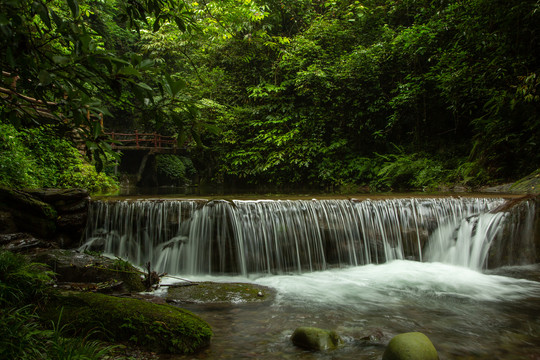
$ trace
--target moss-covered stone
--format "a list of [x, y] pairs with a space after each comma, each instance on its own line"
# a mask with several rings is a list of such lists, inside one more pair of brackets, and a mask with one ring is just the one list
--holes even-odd
[[119, 259], [112, 259], [101, 256], [96, 256], [71, 250], [55, 249], [41, 251], [33, 256], [33, 261], [46, 264], [57, 274], [57, 281], [62, 282], [91, 283], [103, 283], [110, 282], [114, 280], [123, 282], [124, 286], [123, 291], [134, 292], [140, 292], [146, 289], [141, 278], [142, 273], [126, 261]]
[[427, 336], [419, 332], [410, 332], [397, 335], [391, 339], [383, 355], [383, 360], [439, 360], [438, 355], [435, 348]]
[[335, 331], [331, 331], [314, 327], [298, 327], [291, 336], [291, 340], [294, 345], [310, 350], [320, 351], [325, 350], [334, 349], [344, 342]]
[[[136, 299], [115, 297], [96, 293], [76, 292], [63, 292], [54, 297], [45, 307], [40, 314], [45, 321], [57, 321], [62, 310], [61, 322], [76, 335], [84, 335], [91, 333], [108, 341], [127, 341], [147, 349], [161, 353], [186, 354], [195, 352], [209, 345], [212, 333], [208, 324], [198, 317], [190, 312], [170, 305], [160, 305]], [[104, 329], [96, 333], [96, 329]]]
[[260, 285], [245, 283], [226, 283], [203, 282], [194, 284], [186, 284], [183, 286], [170, 287], [167, 296], [168, 301], [191, 303], [228, 303], [233, 304], [268, 301], [274, 298], [275, 292], [271, 289]]

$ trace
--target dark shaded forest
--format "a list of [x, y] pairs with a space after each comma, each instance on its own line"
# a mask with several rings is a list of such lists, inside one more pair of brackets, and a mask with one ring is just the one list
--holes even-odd
[[0, 96], [0, 185], [11, 187], [86, 187], [98, 192], [115, 187], [113, 165], [118, 159], [105, 132], [137, 130], [168, 134], [190, 149], [181, 156], [162, 156], [157, 169], [180, 182], [188, 181], [188, 167], [197, 173], [197, 181], [234, 185], [310, 186], [317, 189], [435, 190], [456, 185], [473, 187], [514, 181], [540, 168], [539, 36], [540, 1], [532, 0], [391, 0], [342, 1], [234, 0], [217, 1], [125, 0], [0, 0], [0, 61], [2, 69]]

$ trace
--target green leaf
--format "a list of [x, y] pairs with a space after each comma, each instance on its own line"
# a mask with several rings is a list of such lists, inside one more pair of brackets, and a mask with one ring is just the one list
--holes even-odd
[[103, 107], [98, 107], [94, 106], [90, 108], [90, 109], [97, 113], [100, 113], [106, 116], [112, 116], [112, 114], [107, 108]]
[[92, 122], [93, 132], [93, 138], [96, 139], [101, 135], [102, 131], [101, 125], [99, 121], [94, 121]]
[[141, 82], [140, 82], [136, 84], [138, 86], [149, 91], [153, 91], [152, 86], [151, 88], [148, 84]]
[[151, 67], [154, 66], [155, 63], [154, 60], [150, 59], [143, 59], [138, 66], [138, 68], [142, 69], [146, 69]]
[[55, 11], [51, 10], [50, 9], [50, 14], [54, 22], [58, 28], [61, 28], [63, 25], [63, 21], [58, 15]]
[[33, 5], [31, 6], [33, 7], [35, 12], [39, 15], [40, 18], [46, 26], [50, 29], [51, 29], [51, 19], [50, 19], [48, 10], [46, 6], [40, 2], [34, 1]]
[[160, 22], [161, 17], [159, 15], [155, 20], [153, 26], [153, 32], [157, 32], [159, 29], [161, 25]]
[[44, 70], [41, 70], [38, 75], [38, 78], [40, 82], [42, 85], [46, 85], [50, 84], [51, 80], [51, 77], [48, 71]]
[[10, 22], [8, 18], [3, 14], [0, 14], [0, 26], [5, 26], [9, 24]]
[[67, 0], [67, 3], [71, 11], [74, 18], [77, 18], [79, 15], [79, 5], [77, 0]]
[[60, 65], [64, 65], [70, 62], [70, 58], [64, 56], [56, 55], [52, 57], [52, 58], [55, 63]]
[[92, 39], [90, 35], [86, 34], [81, 36], [80, 35], [79, 39], [81, 43], [83, 52], [86, 53], [88, 52], [90, 43]]
[[206, 130], [215, 135], [217, 135], [222, 132], [222, 129], [219, 127], [215, 125], [211, 124], [206, 124], [205, 127]]
[[126, 66], [127, 67], [122, 67], [118, 72], [119, 75], [133, 76], [140, 77], [141, 75], [141, 73], [136, 69], [135, 68]]
[[177, 26], [180, 31], [184, 32], [186, 31], [186, 27], [184, 22], [180, 17], [176, 16], [174, 19], [175, 22]]

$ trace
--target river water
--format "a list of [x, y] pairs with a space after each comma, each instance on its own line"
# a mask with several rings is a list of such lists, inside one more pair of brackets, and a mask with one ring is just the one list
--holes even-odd
[[[433, 341], [441, 359], [540, 359], [540, 264], [530, 263], [534, 256], [534, 244], [528, 239], [535, 209], [533, 204], [524, 209], [528, 223], [508, 231], [508, 223], [516, 223], [515, 214], [494, 212], [504, 199], [446, 199], [325, 200], [271, 201], [239, 200], [226, 202], [186, 201], [180, 203], [160, 200], [154, 203], [146, 199], [141, 202], [95, 203], [86, 245], [102, 244], [113, 255], [129, 255], [133, 261], [151, 261], [169, 272], [196, 281], [241, 282], [254, 283], [276, 289], [275, 299], [264, 303], [228, 304], [179, 304], [206, 320], [213, 328], [214, 336], [208, 349], [192, 356], [163, 356], [162, 359], [380, 359], [389, 340], [396, 334], [413, 331], [423, 332]], [[290, 341], [291, 333], [299, 326], [312, 326], [334, 330], [344, 339], [344, 345], [334, 351], [310, 352], [297, 348]], [[510, 233], [515, 238], [510, 246], [506, 240]], [[504, 246], [500, 251], [492, 253], [490, 248]], [[505, 263], [522, 266], [492, 266]]]
[[[211, 348], [193, 356], [165, 357], [171, 359], [380, 359], [389, 340], [396, 334], [413, 331], [423, 332], [433, 341], [441, 359], [540, 359], [540, 283], [532, 280], [540, 278], [540, 267], [536, 265], [499, 269], [495, 272], [483, 273], [462, 267], [438, 263], [425, 263], [403, 260], [395, 260], [381, 265], [369, 265], [294, 275], [265, 276], [252, 278], [198, 276], [190, 279], [200, 281], [246, 281], [268, 286], [278, 290], [274, 301], [262, 304], [208, 305], [186, 304], [181, 306], [194, 312], [210, 323], [215, 333]], [[314, 326], [337, 331], [346, 343], [337, 350], [322, 352], [309, 352], [297, 348], [290, 342], [290, 335], [298, 326]]]

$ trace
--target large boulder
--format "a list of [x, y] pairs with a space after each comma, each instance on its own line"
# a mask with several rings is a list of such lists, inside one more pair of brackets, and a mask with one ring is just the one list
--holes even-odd
[[89, 193], [83, 189], [57, 189], [17, 190], [0, 188], [0, 233], [4, 234], [21, 232], [31, 234], [42, 239], [55, 241], [60, 246], [64, 248], [73, 247], [79, 243], [86, 225], [89, 200]]
[[292, 333], [291, 339], [294, 345], [310, 350], [319, 351], [334, 349], [344, 342], [335, 331], [331, 331], [314, 327], [299, 327]]
[[432, 343], [427, 336], [419, 332], [410, 332], [397, 335], [393, 337], [386, 348], [382, 360], [439, 360], [438, 355], [436, 350]]
[[47, 323], [53, 322], [61, 326], [66, 325], [64, 329], [78, 336], [91, 336], [114, 342], [126, 341], [149, 350], [161, 353], [182, 354], [188, 354], [193, 353], [209, 345], [212, 334], [210, 326], [200, 318], [188, 311], [173, 306], [156, 304], [136, 299], [115, 297], [97, 293], [68, 291], [60, 293], [53, 297], [40, 312], [41, 319]]
[[22, 191], [9, 189], [0, 188], [0, 208], [5, 211], [9, 211], [15, 225], [20, 232], [29, 232], [35, 235], [47, 238], [53, 236], [56, 231], [56, 221], [57, 213], [54, 207], [27, 193]]

